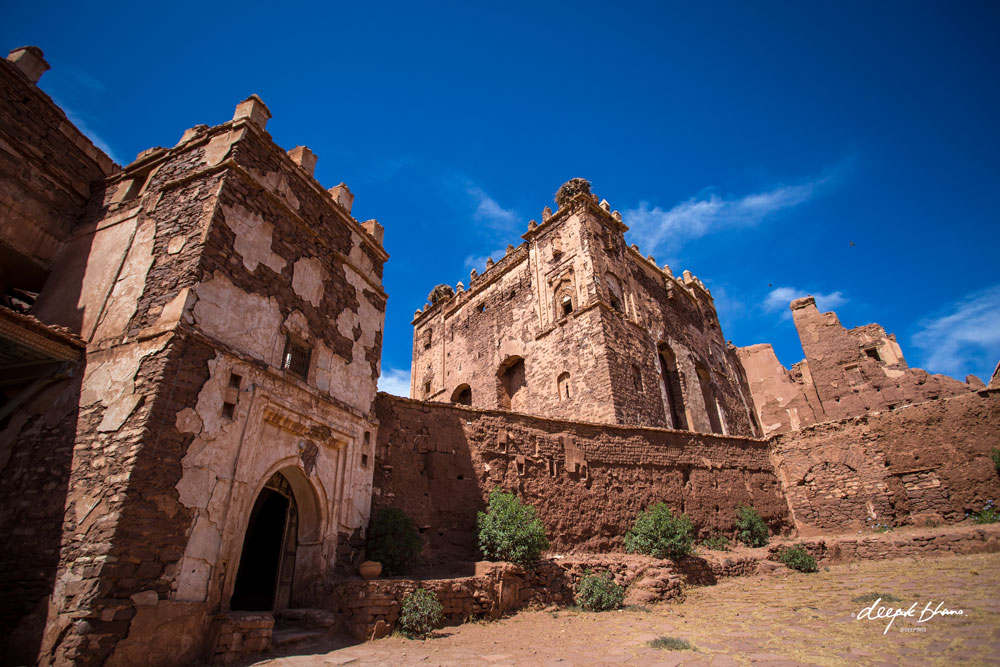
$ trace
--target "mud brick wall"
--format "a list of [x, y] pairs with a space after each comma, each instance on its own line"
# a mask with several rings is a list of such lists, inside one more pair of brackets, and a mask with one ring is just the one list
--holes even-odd
[[230, 612], [216, 618], [215, 638], [210, 660], [212, 664], [230, 664], [247, 656], [265, 652], [270, 648], [273, 634], [274, 618], [271, 613], [237, 612]]
[[7, 60], [0, 61], [0, 203], [0, 285], [11, 284], [35, 291], [40, 290], [46, 274], [62, 244], [67, 240], [90, 195], [92, 186], [100, 183], [118, 167], [70, 123], [65, 114], [51, 99]]
[[986, 501], [1000, 497], [1000, 478], [989, 455], [992, 449], [1000, 446], [1000, 391], [982, 391], [860, 417], [824, 423], [776, 436], [771, 440], [774, 464], [783, 482], [796, 525], [802, 531], [842, 531], [876, 523], [907, 524], [922, 516], [951, 521], [963, 518], [967, 512], [981, 510]]
[[0, 655], [7, 656], [0, 664], [33, 664], [39, 648], [48, 610], [47, 597], [52, 590], [60, 560], [60, 549], [67, 492], [73, 460], [82, 367], [82, 362], [74, 369], [72, 378], [52, 385], [10, 418], [0, 433], [0, 530], [5, 537], [0, 544]]
[[499, 486], [535, 506], [555, 551], [602, 551], [623, 549], [623, 537], [640, 511], [660, 501], [691, 517], [699, 533], [734, 533], [735, 506], [749, 503], [758, 509], [776, 532], [788, 527], [787, 507], [763, 441], [662, 430], [585, 424], [406, 400], [380, 394], [374, 404], [380, 423], [376, 452], [373, 507], [401, 507], [421, 527], [428, 561], [472, 560], [476, 558], [475, 512], [483, 508], [490, 490]]

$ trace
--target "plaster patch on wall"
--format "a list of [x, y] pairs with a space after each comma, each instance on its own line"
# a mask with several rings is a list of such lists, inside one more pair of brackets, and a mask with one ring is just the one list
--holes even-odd
[[145, 218], [134, 235], [131, 247], [108, 298], [93, 340], [98, 341], [103, 339], [124, 335], [129, 322], [136, 311], [139, 299], [143, 293], [148, 272], [153, 262], [153, 245], [156, 229], [155, 221], [151, 218]]
[[80, 406], [88, 406], [99, 402], [106, 407], [111, 405], [123, 397], [134, 393], [134, 379], [144, 358], [163, 349], [171, 335], [165, 334], [152, 339], [144, 340], [138, 343], [118, 347], [106, 353], [92, 354], [88, 357], [87, 366], [81, 388]]
[[193, 309], [195, 321], [202, 330], [237, 349], [265, 362], [273, 361], [275, 345], [282, 319], [277, 300], [254, 293], [247, 293], [234, 286], [227, 277], [217, 272], [212, 280], [199, 284], [197, 288], [198, 300]]
[[235, 233], [234, 250], [241, 255], [245, 267], [251, 272], [255, 271], [258, 265], [262, 264], [270, 268], [276, 273], [280, 273], [286, 264], [286, 260], [272, 250], [273, 225], [265, 221], [262, 216], [252, 212], [239, 205], [231, 207], [222, 206], [224, 223]]
[[215, 166], [224, 160], [228, 155], [232, 146], [243, 138], [245, 130], [242, 129], [238, 130], [232, 130], [228, 132], [214, 136], [207, 144], [204, 155], [205, 163], [209, 166]]
[[319, 306], [323, 296], [324, 290], [323, 282], [324, 276], [321, 262], [316, 258], [311, 257], [301, 259], [296, 262], [293, 269], [292, 287], [296, 294], [309, 302], [315, 307]]

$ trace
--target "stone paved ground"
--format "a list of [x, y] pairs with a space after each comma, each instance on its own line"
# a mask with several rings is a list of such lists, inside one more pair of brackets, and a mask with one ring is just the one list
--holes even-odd
[[[665, 604], [643, 609], [589, 614], [573, 610], [523, 612], [495, 623], [474, 623], [446, 628], [428, 641], [412, 641], [397, 637], [331, 650], [315, 648], [313, 654], [270, 659], [256, 664], [277, 667], [343, 665], [656, 665], [810, 665], [877, 664], [900, 665], [1000, 664], [1000, 553], [833, 565], [816, 574], [793, 573], [729, 579], [717, 585], [691, 589], [684, 603]], [[870, 592], [890, 593], [905, 600], [905, 608], [917, 601], [917, 615], [929, 601], [965, 611], [963, 616], [936, 617], [924, 623], [899, 618], [885, 635], [885, 620], [855, 620], [855, 614], [865, 606], [851, 599]], [[659, 636], [683, 637], [696, 647], [694, 651], [667, 651], [650, 648], [646, 642]], [[921, 627], [923, 632], [903, 631]]]

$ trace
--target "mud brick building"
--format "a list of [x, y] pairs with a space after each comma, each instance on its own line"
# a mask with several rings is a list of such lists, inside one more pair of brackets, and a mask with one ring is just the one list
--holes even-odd
[[382, 289], [382, 230], [374, 220], [361, 224], [351, 217], [351, 195], [343, 184], [327, 192], [311, 177], [317, 159], [304, 146], [285, 153], [264, 130], [270, 113], [255, 95], [240, 103], [232, 120], [212, 128], [197, 125], [184, 133], [175, 147], [149, 149], [124, 169], [114, 165], [77, 132], [35, 83], [45, 64], [38, 49], [27, 49], [0, 63], [3, 125], [3, 285], [9, 307], [3, 310], [5, 412], [0, 520], [6, 536], [0, 557], [5, 661], [89, 664], [185, 663], [201, 656], [218, 612], [306, 606], [333, 571], [338, 554], [348, 556], [367, 523], [376, 422], [370, 411], [377, 383], [386, 295]]
[[711, 295], [702, 282], [686, 271], [680, 279], [625, 243], [622, 217], [591, 193], [587, 181], [575, 178], [558, 191], [556, 213], [545, 209], [541, 225], [532, 220], [520, 246], [509, 246], [506, 255], [480, 275], [473, 271], [468, 289], [439, 286], [430, 295], [431, 304], [415, 314], [411, 397], [560, 418], [751, 436], [758, 433], [746, 379], [734, 349], [723, 337]]
[[[679, 278], [625, 243], [622, 219], [580, 179], [569, 180], [515, 248], [464, 286], [438, 286], [415, 316], [411, 399], [376, 393], [385, 309], [383, 228], [351, 217], [353, 195], [344, 183], [327, 190], [312, 177], [317, 157], [303, 146], [283, 151], [265, 130], [271, 113], [256, 95], [240, 102], [231, 121], [187, 129], [175, 146], [151, 148], [122, 168], [96, 148], [36, 84], [48, 67], [39, 49], [26, 46], [0, 62], [0, 532], [0, 664], [185, 665], [201, 659], [225, 663], [269, 648], [276, 616], [334, 619], [366, 637], [398, 616], [398, 596], [414, 584], [361, 583], [355, 573], [372, 509], [402, 507], [419, 525], [427, 563], [453, 566], [476, 559], [475, 516], [493, 487], [511, 490], [535, 506], [555, 549], [614, 560], [637, 513], [660, 500], [691, 517], [699, 535], [732, 534], [735, 507], [753, 504], [776, 533], [805, 534], [859, 529], [872, 519], [898, 524], [957, 520], [1000, 492], [990, 450], [1000, 446], [1000, 372], [986, 385], [971, 378], [964, 383], [908, 368], [896, 340], [874, 324], [848, 331], [807, 298], [791, 304], [807, 359], [786, 371], [768, 345], [737, 349], [725, 341], [708, 288], [687, 271]], [[450, 609], [499, 614], [529, 599], [552, 600], [567, 592], [543, 577], [521, 590], [491, 576], [481, 585], [438, 583]], [[371, 589], [371, 601], [344, 598]]]

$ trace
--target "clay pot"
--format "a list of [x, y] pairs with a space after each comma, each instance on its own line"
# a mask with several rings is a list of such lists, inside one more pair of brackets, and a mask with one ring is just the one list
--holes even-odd
[[359, 573], [362, 578], [366, 580], [370, 580], [378, 578], [380, 576], [382, 569], [381, 563], [374, 561], [363, 561], [359, 567]]

